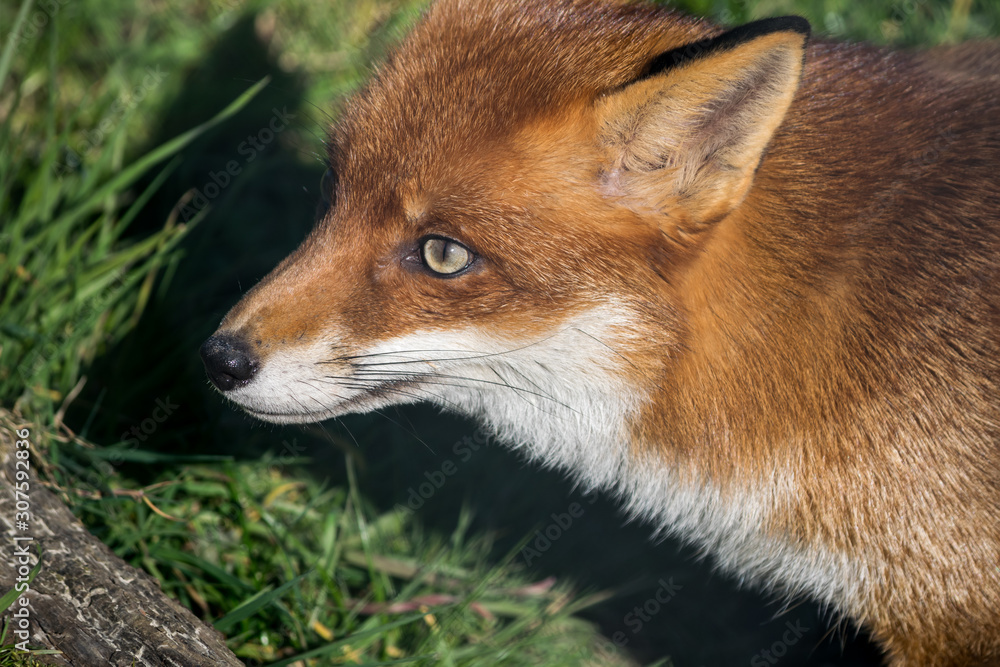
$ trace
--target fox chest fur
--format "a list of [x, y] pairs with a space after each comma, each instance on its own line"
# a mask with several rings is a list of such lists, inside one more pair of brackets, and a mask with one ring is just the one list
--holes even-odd
[[998, 271], [1000, 264], [1000, 48], [983, 43], [913, 54], [808, 39], [808, 24], [800, 18], [768, 19], [729, 31], [661, 8], [580, 0], [444, 1], [437, 4], [350, 104], [330, 138], [329, 206], [306, 241], [236, 305], [201, 351], [210, 376], [227, 397], [260, 419], [282, 423], [313, 421], [420, 400], [481, 420], [535, 460], [566, 469], [589, 486], [616, 490], [632, 512], [713, 552], [721, 566], [788, 594], [809, 594], [871, 629], [894, 665], [1000, 665], [1000, 357]]

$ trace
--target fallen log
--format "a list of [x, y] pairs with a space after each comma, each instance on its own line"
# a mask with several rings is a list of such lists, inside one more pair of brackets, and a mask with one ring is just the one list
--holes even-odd
[[55, 494], [41, 484], [31, 468], [32, 457], [25, 459], [18, 451], [29, 451], [38, 444], [33, 431], [27, 436], [11, 413], [0, 409], [0, 596], [12, 590], [36, 564], [40, 550], [42, 566], [26, 591], [2, 616], [11, 624], [7, 639], [20, 643], [24, 637], [30, 647], [55, 649], [61, 653], [38, 657], [39, 663], [77, 667], [161, 667], [242, 666], [242, 662], [226, 647], [224, 636], [162, 592], [156, 579], [124, 562], [88, 531]]

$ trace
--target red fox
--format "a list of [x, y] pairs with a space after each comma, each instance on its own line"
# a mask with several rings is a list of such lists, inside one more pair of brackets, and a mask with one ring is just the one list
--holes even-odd
[[714, 554], [720, 567], [773, 590], [808, 595], [869, 629], [893, 666], [1000, 665], [1000, 47], [983, 43], [908, 53], [810, 38], [808, 22], [796, 17], [766, 19], [730, 30], [659, 7], [592, 0], [441, 0], [347, 107], [330, 138], [326, 210], [305, 242], [235, 305], [201, 351], [210, 378], [226, 397], [262, 421], [309, 422], [423, 400], [480, 420], [530, 457], [571, 472], [587, 487], [616, 491], [630, 511]]

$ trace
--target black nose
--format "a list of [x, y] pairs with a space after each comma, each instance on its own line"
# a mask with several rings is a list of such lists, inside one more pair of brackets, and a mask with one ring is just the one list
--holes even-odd
[[241, 338], [230, 334], [220, 334], [211, 337], [201, 346], [200, 351], [208, 376], [216, 387], [223, 392], [244, 386], [252, 379], [258, 369], [259, 365], [250, 348]]

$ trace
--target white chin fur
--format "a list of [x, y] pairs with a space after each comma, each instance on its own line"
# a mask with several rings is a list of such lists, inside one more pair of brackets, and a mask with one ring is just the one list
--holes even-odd
[[331, 353], [342, 341], [335, 340], [283, 350], [267, 357], [253, 381], [225, 395], [256, 418], [275, 423], [300, 423], [320, 421], [350, 413], [373, 411], [394, 404], [425, 402], [487, 422], [509, 443], [545, 464], [577, 471], [586, 486], [606, 486], [616, 479], [625, 459], [628, 423], [643, 397], [627, 384], [626, 363], [616, 349], [627, 344], [632, 335], [626, 308], [609, 302], [563, 322], [537, 340], [501, 338], [474, 327], [456, 330], [419, 332], [383, 341], [367, 350], [354, 350], [350, 361], [333, 358]]
[[342, 379], [348, 374], [344, 364], [330, 358], [330, 352], [335, 342], [324, 342], [282, 350], [268, 356], [251, 382], [244, 386], [225, 393], [226, 397], [253, 416], [264, 421], [281, 424], [312, 423], [353, 413], [366, 412], [390, 405], [406, 402], [382, 395], [370, 393], [356, 383]]
[[313, 423], [330, 419], [341, 415], [335, 410], [327, 410], [318, 412], [306, 413], [291, 413], [287, 414], [260, 412], [245, 406], [240, 406], [250, 415], [262, 421], [278, 424], [294, 424]]

